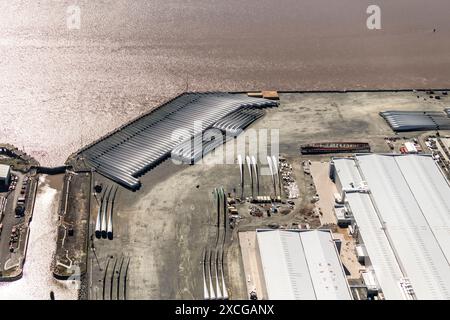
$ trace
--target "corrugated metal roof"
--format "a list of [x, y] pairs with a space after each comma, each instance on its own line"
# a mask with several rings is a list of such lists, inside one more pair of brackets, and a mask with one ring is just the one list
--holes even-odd
[[312, 231], [308, 232], [300, 232], [300, 236], [309, 270], [310, 276], [312, 280], [317, 300], [336, 300], [351, 299], [351, 296], [342, 265], [339, 259], [337, 249], [330, 233], [321, 231]]
[[0, 178], [1, 178], [5, 179], [10, 171], [10, 166], [6, 165], [0, 164]]
[[257, 237], [264, 277], [269, 299], [274, 300], [300, 300], [351, 299], [351, 294], [330, 232], [314, 230], [310, 231], [290, 230], [257, 230]]
[[[343, 189], [344, 188], [353, 188], [358, 186], [361, 184], [362, 180], [357, 170], [356, 165], [353, 159], [347, 158], [341, 158], [343, 159], [334, 159], [335, 167], [335, 169], [339, 177]], [[335, 161], [339, 160], [339, 162]]]
[[[399, 299], [399, 293], [405, 292], [397, 285], [403, 276], [411, 284], [417, 299], [450, 299], [450, 267], [448, 262], [449, 244], [450, 187], [431, 157], [418, 155], [357, 155], [356, 160], [334, 159], [336, 168], [349, 168], [347, 161], [354, 161], [358, 166], [354, 168], [354, 174], [358, 174], [367, 183], [370, 193], [348, 193], [347, 199], [360, 230], [380, 285], [387, 299]], [[347, 178], [347, 174], [338, 177], [342, 180]]]
[[365, 245], [378, 281], [386, 298], [394, 300], [405, 299], [400, 287], [400, 283], [403, 275], [396, 259], [395, 255], [385, 234], [381, 223], [378, 218], [374, 207], [371, 202], [368, 194], [360, 193], [349, 193], [346, 197], [350, 205], [354, 217], [358, 225], [362, 239]]
[[447, 181], [438, 167], [429, 157], [418, 156], [406, 158], [397, 156], [396, 160], [417, 202], [441, 249], [445, 255], [448, 263], [450, 260], [450, 188]]

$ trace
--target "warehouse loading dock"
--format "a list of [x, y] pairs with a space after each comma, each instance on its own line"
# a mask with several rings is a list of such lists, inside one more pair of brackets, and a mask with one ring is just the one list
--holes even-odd
[[450, 220], [448, 208], [450, 208], [450, 186], [430, 155], [388, 155], [357, 155], [353, 158], [337, 158], [332, 161], [331, 175], [345, 198], [357, 224], [353, 228], [366, 248], [370, 262], [369, 270], [373, 270], [385, 299], [449, 299], [450, 277], [450, 269], [448, 262], [450, 255], [448, 236], [450, 229]]

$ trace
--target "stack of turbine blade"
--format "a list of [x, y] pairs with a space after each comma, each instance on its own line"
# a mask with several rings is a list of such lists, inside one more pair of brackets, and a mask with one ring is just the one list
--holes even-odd
[[450, 130], [450, 118], [446, 114], [442, 112], [430, 111], [387, 111], [379, 113], [388, 123], [394, 131], [417, 131], [440, 130]]
[[[173, 149], [191, 140], [198, 131], [196, 127], [200, 122], [202, 131], [212, 127], [220, 120], [241, 109], [246, 110], [234, 117], [236, 123], [228, 122], [223, 123], [230, 126], [232, 131], [236, 128], [243, 128], [262, 115], [260, 110], [252, 110], [259, 108], [277, 106], [276, 102], [264, 99], [248, 97], [242, 94], [218, 93], [189, 93], [180, 96], [168, 102], [157, 109], [143, 116], [120, 128], [115, 132], [81, 150], [77, 155], [82, 155], [85, 163], [106, 177], [132, 190], [137, 190], [140, 186], [139, 177], [156, 166], [169, 157]], [[219, 145], [219, 141], [206, 141], [204, 149], [199, 153], [209, 152]], [[198, 159], [199, 154], [191, 154], [190, 159]]]
[[263, 110], [259, 109], [243, 108], [245, 109], [238, 110], [226, 116], [214, 124], [213, 127], [219, 129], [223, 131], [228, 135], [235, 136], [239, 135], [240, 133], [252, 123], [265, 114]]

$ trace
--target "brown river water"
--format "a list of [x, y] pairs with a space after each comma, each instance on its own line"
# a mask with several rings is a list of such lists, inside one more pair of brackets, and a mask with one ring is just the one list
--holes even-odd
[[[60, 165], [69, 154], [167, 99], [183, 91], [278, 89], [291, 90], [450, 87], [450, 2], [446, 0], [376, 0], [245, 0], [69, 0], [0, 0], [0, 141], [14, 144], [36, 157], [43, 165]], [[376, 2], [381, 8], [382, 30], [367, 30], [367, 6]], [[67, 29], [67, 7], [75, 3], [80, 7], [80, 29]]]

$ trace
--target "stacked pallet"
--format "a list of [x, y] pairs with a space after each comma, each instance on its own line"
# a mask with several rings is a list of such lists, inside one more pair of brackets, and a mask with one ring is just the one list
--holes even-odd
[[249, 92], [246, 94], [250, 97], [257, 98], [263, 98], [271, 100], [279, 100], [279, 95], [277, 91], [262, 91], [258, 92]]

